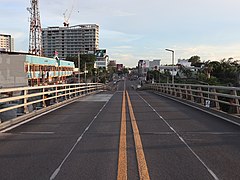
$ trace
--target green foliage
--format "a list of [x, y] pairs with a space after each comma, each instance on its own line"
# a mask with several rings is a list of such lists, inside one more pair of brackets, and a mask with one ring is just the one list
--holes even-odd
[[[86, 66], [87, 70], [90, 70], [94, 68], [94, 63], [96, 59], [95, 55], [93, 54], [80, 54], [80, 67], [81, 71], [84, 71], [85, 65], [86, 62]], [[67, 56], [66, 59], [67, 61], [71, 61], [74, 62], [76, 68], [77, 66], [78, 68], [78, 57], [77, 55], [75, 56]]]
[[123, 74], [129, 74], [129, 72], [128, 68], [125, 68], [124, 66], [123, 70]]
[[239, 61], [234, 61], [233, 58], [229, 58], [228, 60], [224, 59], [219, 62], [215, 61], [211, 62], [209, 62], [208, 66], [211, 67], [211, 76], [212, 76], [216, 77], [221, 84], [225, 85], [229, 84], [233, 84], [234, 86], [238, 85], [238, 82], [237, 82], [240, 70], [240, 66], [238, 62]]
[[[186, 77], [184, 78], [183, 78], [179, 75], [178, 80], [176, 76], [177, 81], [181, 83], [182, 82], [191, 82], [195, 81], [196, 83], [199, 82], [204, 82], [208, 84], [215, 85], [226, 85], [239, 86], [240, 76], [240, 65], [238, 60], [234, 60], [233, 58], [228, 58], [230, 59], [223, 59], [220, 61], [213, 61], [207, 60], [209, 61], [204, 62], [204, 66], [199, 71], [196, 76], [192, 72], [192, 71], [183, 67], [180, 68], [180, 72]], [[199, 65], [200, 62], [202, 66], [203, 62], [202, 64], [199, 56], [192, 56], [189, 60], [190, 63], [191, 61], [193, 66]]]
[[240, 65], [238, 60], [233, 60], [233, 58], [228, 58], [230, 59], [223, 59], [220, 61], [211, 61], [209, 60], [204, 63], [204, 67], [201, 70], [198, 75], [198, 79], [202, 81], [204, 81], [210, 84], [225, 85], [231, 85], [238, 86], [239, 84]]
[[192, 71], [189, 69], [183, 69], [182, 71], [184, 75], [188, 78], [191, 78], [192, 76]]
[[197, 64], [201, 62], [200, 57], [196, 55], [194, 56], [192, 56], [188, 61], [189, 63], [190, 61], [192, 66], [196, 66]]
[[154, 71], [148, 71], [147, 74], [147, 81], [152, 81], [153, 78], [155, 82], [158, 83], [166, 83], [168, 80], [170, 76], [170, 73], [167, 71], [163, 73], [162, 73], [157, 70], [152, 70]]

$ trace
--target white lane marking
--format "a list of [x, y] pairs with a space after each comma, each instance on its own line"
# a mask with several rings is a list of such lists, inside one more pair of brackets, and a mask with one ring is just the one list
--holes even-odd
[[173, 132], [143, 132], [141, 133], [140, 134], [140, 135], [144, 134], [145, 135], [149, 135], [147, 134], [152, 135], [170, 135], [175, 133]]
[[[193, 150], [187, 143], [174, 128], [161, 116], [160, 115], [157, 111], [153, 111], [159, 116], [158, 117], [163, 120], [166, 124], [178, 137], [186, 146], [192, 153], [202, 164], [212, 176], [215, 180], [219, 180], [219, 179], [216, 175], [204, 162]], [[143, 98], [143, 97], [138, 94], [139, 97], [153, 110], [155, 109]]]
[[82, 137], [81, 135], [77, 140], [77, 142], [81, 141]]
[[20, 134], [55, 134], [55, 132], [20, 132]]
[[59, 173], [63, 165], [71, 154], [77, 145], [81, 140], [84, 135], [93, 123], [97, 117], [98, 117], [101, 112], [106, 106], [110, 100], [110, 98], [103, 106], [97, 114], [85, 129], [83, 133], [79, 136], [77, 140], [68, 153], [57, 168], [50, 177], [50, 180], [54, 180]]
[[213, 113], [208, 111], [195, 106], [184, 102], [177, 99], [175, 99], [171, 97], [161, 94], [154, 92], [157, 96], [158, 95], [165, 97], [183, 104], [196, 109], [209, 114], [216, 117], [224, 120], [231, 123], [236, 125], [239, 126], [240, 126], [240, 123], [238, 123], [229, 119]]

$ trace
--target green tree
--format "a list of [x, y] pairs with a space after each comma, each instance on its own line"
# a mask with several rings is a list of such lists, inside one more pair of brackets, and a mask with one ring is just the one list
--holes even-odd
[[[238, 75], [239, 77], [240, 68], [239, 61], [232, 58], [228, 58], [230, 59], [223, 59], [219, 61], [208, 61], [204, 63], [204, 66], [201, 72], [201, 73], [205, 74], [206, 78], [206, 81], [213, 82], [217, 82], [223, 85], [230, 84], [234, 85], [238, 85]], [[201, 77], [203, 77], [202, 75]]]
[[200, 57], [196, 55], [194, 56], [193, 56], [187, 61], [190, 62], [191, 62], [191, 66], [198, 66], [199, 63], [201, 63]]
[[[81, 71], [84, 71], [85, 65], [86, 62], [86, 69], [90, 71], [94, 68], [94, 64], [96, 60], [96, 56], [93, 54], [80, 54], [80, 67]], [[66, 59], [67, 61], [71, 61], [74, 62], [76, 68], [77, 66], [78, 68], [78, 56], [76, 55], [74, 56], [67, 56]]]

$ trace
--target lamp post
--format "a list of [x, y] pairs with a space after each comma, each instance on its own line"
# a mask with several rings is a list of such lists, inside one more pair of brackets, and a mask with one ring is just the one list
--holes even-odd
[[78, 52], [78, 72], [79, 70], [78, 75], [78, 83], [80, 83], [80, 71], [81, 73], [80, 68], [80, 52]]
[[173, 52], [172, 53], [172, 84], [174, 84], [174, 73], [173, 75], [174, 69], [174, 50], [168, 49], [164, 49], [167, 51]]
[[84, 72], [85, 76], [85, 83], [87, 83], [86, 74], [87, 73], [86, 68], [86, 61], [85, 64]]

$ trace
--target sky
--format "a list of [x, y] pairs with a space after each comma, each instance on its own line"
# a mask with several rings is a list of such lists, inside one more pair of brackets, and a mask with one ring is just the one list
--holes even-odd
[[[110, 59], [123, 64], [128, 67], [134, 67], [140, 59], [146, 60], [161, 59], [162, 65], [171, 64], [171, 53], [165, 50], [167, 48], [175, 51], [175, 64], [178, 59], [188, 59], [192, 56], [199, 55], [202, 61], [212, 60], [219, 60], [232, 57], [236, 60], [240, 60], [240, 21], [239, 14], [240, 0], [137, 0], [69, 0], [65, 1], [59, 0], [39, 0], [40, 18], [43, 29], [50, 26], [62, 26], [64, 19], [63, 13], [68, 9], [67, 14], [73, 8], [69, 21], [70, 25], [75, 25], [89, 23], [99, 24], [100, 28], [99, 49], [106, 49]], [[29, 25], [29, 13], [26, 8], [30, 6], [30, 0], [0, 0], [0, 33], [11, 34], [15, 41], [15, 51], [28, 51]]]

